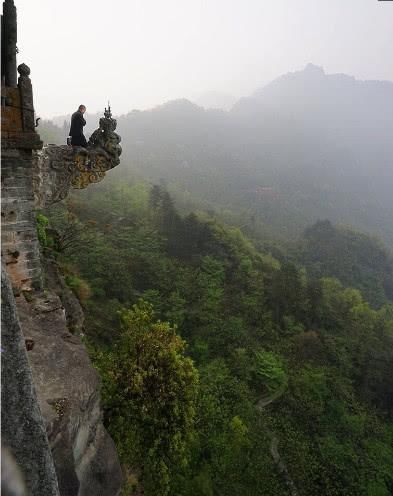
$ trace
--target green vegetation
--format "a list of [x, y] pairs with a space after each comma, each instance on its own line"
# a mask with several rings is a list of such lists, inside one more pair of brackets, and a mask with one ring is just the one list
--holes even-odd
[[65, 282], [69, 288], [73, 291], [81, 303], [85, 303], [87, 299], [91, 296], [91, 291], [89, 286], [87, 282], [80, 278], [77, 274], [73, 273], [68, 273], [70, 274], [65, 275]]
[[173, 471], [180, 471], [186, 466], [189, 458], [188, 443], [193, 434], [198, 374], [190, 359], [184, 356], [185, 343], [168, 323], [153, 320], [153, 306], [141, 300], [132, 309], [123, 312], [120, 336], [111, 347], [110, 351], [98, 351], [95, 357], [95, 361], [103, 381], [103, 397], [109, 430], [119, 450], [120, 458], [126, 466], [139, 465], [143, 459], [142, 475], [145, 489], [149, 494], [162, 495], [168, 494]]
[[40, 244], [45, 249], [48, 245], [47, 228], [49, 225], [49, 221], [47, 217], [40, 213], [36, 215], [36, 223], [38, 239]]
[[389, 300], [393, 302], [393, 258], [378, 240], [349, 228], [335, 227], [328, 221], [319, 221], [305, 231], [303, 244], [297, 252], [299, 261], [306, 266], [311, 276], [318, 278], [327, 276], [339, 279], [344, 285], [357, 288], [361, 291], [368, 302], [377, 308]]
[[[106, 425], [116, 442], [129, 483], [123, 492], [129, 495], [143, 487], [146, 495], [194, 496], [268, 496], [289, 494], [288, 488], [271, 455], [272, 432], [278, 441], [278, 450], [300, 494], [307, 496], [386, 496], [393, 493], [393, 377], [393, 308], [388, 291], [381, 293], [381, 285], [388, 280], [389, 256], [370, 239], [352, 231], [337, 229], [325, 223], [308, 230], [303, 246], [295, 252], [266, 242], [259, 249], [237, 228], [221, 224], [214, 216], [199, 212], [180, 214], [166, 189], [141, 182], [107, 179], [104, 183], [72, 198], [69, 202], [46, 213], [58, 231], [57, 239], [73, 239], [70, 248], [58, 252], [61, 262], [75, 267], [67, 282], [75, 290], [79, 284], [75, 277], [86, 281], [92, 293], [85, 298], [86, 333], [92, 349], [92, 357], [102, 377]], [[376, 276], [369, 281], [364, 253], [380, 253], [380, 264], [371, 264]], [[329, 265], [330, 256], [340, 259], [342, 250], [350, 244], [344, 260]], [[333, 229], [332, 240], [325, 232]]]

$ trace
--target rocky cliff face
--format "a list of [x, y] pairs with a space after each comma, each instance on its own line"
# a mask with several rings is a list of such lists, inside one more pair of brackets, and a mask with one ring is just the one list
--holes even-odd
[[28, 302], [24, 296], [16, 297], [16, 303], [21, 327], [28, 344], [28, 355], [40, 408], [44, 419], [58, 479], [60, 494], [69, 496], [114, 495], [119, 493], [122, 477], [115, 447], [111, 439], [103, 427], [100, 403], [100, 383], [99, 378], [90, 361], [84, 346], [77, 336], [69, 332], [67, 325], [66, 312], [61, 299], [56, 292], [66, 296], [68, 309], [78, 308], [78, 303], [69, 304], [72, 298], [53, 264], [44, 264], [47, 291], [30, 294]]
[[[119, 493], [122, 480], [122, 475], [114, 443], [102, 425], [102, 411], [100, 405], [100, 383], [99, 378], [90, 361], [84, 346], [77, 336], [69, 332], [67, 325], [67, 313], [72, 312], [74, 328], [80, 328], [83, 321], [83, 314], [77, 301], [67, 287], [53, 262], [48, 261], [43, 264], [46, 290], [31, 292], [14, 297], [6, 271], [2, 270], [2, 423], [3, 443], [10, 447], [25, 479], [29, 495], [50, 496], [84, 496], [97, 495], [114, 496]], [[64, 308], [59, 293], [66, 303]]]
[[58, 496], [59, 492], [56, 475], [51, 454], [48, 445], [47, 433], [38, 403], [32, 375], [26, 352], [25, 337], [22, 332], [12, 289], [8, 276], [2, 263], [1, 291], [2, 295], [1, 322], [2, 340], [2, 358], [1, 362], [2, 382], [1, 400], [2, 404], [2, 444], [9, 447], [21, 470], [24, 481], [18, 480], [16, 476], [11, 474], [9, 485], [14, 490], [10, 494], [17, 494], [15, 487], [19, 488], [19, 494], [24, 494], [23, 486], [26, 482], [28, 494], [46, 496]]

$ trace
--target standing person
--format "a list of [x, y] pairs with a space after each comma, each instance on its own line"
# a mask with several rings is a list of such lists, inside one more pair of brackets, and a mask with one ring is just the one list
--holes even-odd
[[77, 111], [72, 115], [71, 120], [71, 124], [69, 134], [71, 137], [71, 146], [78, 146], [87, 147], [87, 142], [85, 137], [83, 133], [83, 127], [87, 124], [83, 116], [87, 108], [83, 105], [80, 105]]

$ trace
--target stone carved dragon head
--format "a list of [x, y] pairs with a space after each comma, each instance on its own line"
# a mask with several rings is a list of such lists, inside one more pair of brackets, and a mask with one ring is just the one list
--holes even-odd
[[120, 143], [121, 139], [119, 135], [115, 131], [117, 123], [116, 119], [112, 118], [111, 109], [108, 104], [108, 109], [105, 107], [104, 117], [100, 118], [99, 123], [99, 128], [93, 132], [88, 143], [88, 150], [100, 148], [108, 154], [113, 168], [120, 163], [120, 157], [122, 150]]

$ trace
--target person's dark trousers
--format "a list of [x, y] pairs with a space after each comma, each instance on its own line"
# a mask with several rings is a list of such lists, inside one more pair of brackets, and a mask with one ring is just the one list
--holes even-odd
[[71, 144], [72, 146], [76, 146], [87, 147], [87, 143], [86, 139], [84, 135], [81, 135], [77, 136], [72, 136], [71, 139]]

